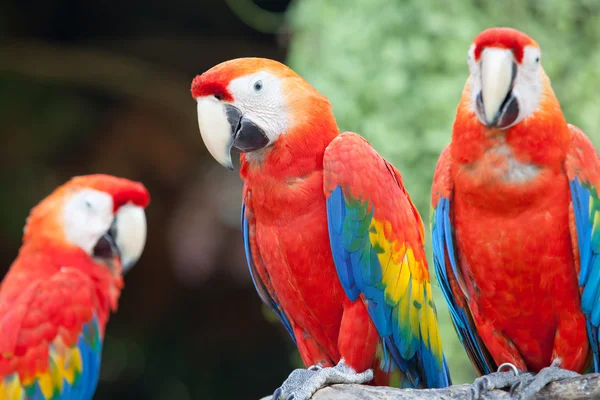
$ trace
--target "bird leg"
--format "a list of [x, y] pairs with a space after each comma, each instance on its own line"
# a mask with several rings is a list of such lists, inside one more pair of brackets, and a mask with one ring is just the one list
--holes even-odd
[[[524, 385], [522, 385], [518, 395], [516, 398], [520, 400], [527, 400], [534, 399], [541, 389], [550, 383], [579, 376], [581, 375], [573, 371], [560, 368], [561, 359], [556, 358], [549, 367], [544, 368]], [[511, 397], [514, 390], [511, 388]]]
[[278, 389], [273, 394], [272, 400], [308, 400], [316, 391], [325, 386], [332, 384], [350, 384], [348, 383], [360, 384], [367, 383], [373, 379], [373, 370], [371, 369], [358, 373], [353, 369], [344, 363], [343, 359], [334, 367], [323, 367], [316, 365], [310, 367], [306, 369], [298, 369], [294, 370]]
[[[470, 400], [477, 400], [486, 395], [491, 390], [496, 389], [511, 388], [511, 392], [518, 386], [529, 383], [533, 378], [531, 374], [526, 372], [520, 372], [512, 363], [503, 363], [498, 368], [496, 372], [477, 378], [472, 385], [470, 393]], [[503, 369], [511, 369], [508, 371], [502, 372]]]

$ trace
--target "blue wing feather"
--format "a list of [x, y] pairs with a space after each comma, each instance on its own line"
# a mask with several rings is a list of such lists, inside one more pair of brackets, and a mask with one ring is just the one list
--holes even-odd
[[339, 277], [346, 294], [351, 301], [355, 301], [360, 296], [360, 291], [357, 286], [352, 271], [353, 265], [350, 259], [351, 255], [345, 251], [344, 244], [344, 240], [334, 240], [333, 238], [339, 238], [343, 237], [344, 229], [344, 222], [346, 218], [346, 209], [343, 195], [341, 188], [332, 192], [326, 203], [328, 220], [328, 227], [330, 234], [330, 243], [334, 260]]
[[246, 206], [242, 203], [241, 216], [241, 225], [245, 250], [245, 253], [251, 277], [256, 290], [264, 304], [273, 312], [274, 312], [289, 334], [296, 345], [296, 341], [291, 324], [289, 320], [282, 310], [276, 299], [269, 292], [262, 281], [254, 263], [255, 263], [251, 250], [250, 237], [250, 229], [248, 220], [245, 214]]
[[[51, 381], [51, 386], [45, 386], [53, 394], [47, 398], [44, 394], [43, 385], [39, 374], [31, 385], [23, 386], [25, 397], [29, 400], [91, 400], [94, 396], [99, 378], [101, 359], [102, 344], [99, 334], [98, 321], [95, 316], [93, 320], [84, 325], [77, 344], [70, 350], [79, 352], [81, 363], [81, 371], [74, 363], [78, 356], [66, 361], [61, 353], [55, 351], [54, 344], [50, 344], [49, 364], [49, 371], [41, 374], [50, 377], [62, 378], [62, 386], [56, 381]], [[73, 380], [70, 384], [61, 369], [70, 370], [73, 374]], [[14, 375], [3, 378], [5, 382], [19, 378]], [[50, 382], [46, 377], [46, 385]]]
[[600, 318], [600, 301], [599, 297], [600, 283], [600, 248], [598, 240], [598, 235], [600, 228], [596, 223], [597, 214], [600, 210], [598, 206], [598, 194], [596, 188], [582, 181], [576, 176], [570, 180], [570, 186], [578, 243], [580, 262], [579, 283], [582, 288], [581, 303], [582, 310], [587, 319], [587, 328], [593, 354], [595, 372], [599, 372], [600, 356], [599, 332]]
[[446, 262], [447, 257], [450, 262], [450, 268], [456, 280], [463, 291], [462, 279], [458, 270], [458, 264], [454, 244], [452, 224], [450, 218], [450, 200], [442, 197], [433, 212], [432, 225], [432, 243], [435, 271], [439, 284], [448, 306], [452, 320], [460, 340], [480, 374], [488, 374], [495, 371], [496, 367], [493, 360], [485, 348], [479, 336], [476, 332], [473, 322], [468, 311], [458, 305], [450, 285], [450, 279]]
[[[369, 237], [369, 232], [375, 209], [366, 201], [357, 200], [347, 201], [341, 187], [337, 186], [327, 197], [327, 215], [331, 249], [340, 281], [348, 297], [353, 301], [359, 298], [361, 292], [366, 299], [367, 309], [384, 343], [383, 350], [384, 364], [390, 367], [393, 362], [408, 379], [402, 381], [403, 387], [444, 387], [452, 384], [444, 355], [440, 363], [429, 348], [428, 344], [413, 335], [407, 321], [399, 321], [399, 315], [410, 316], [409, 310], [397, 310], [398, 305], [386, 301], [385, 288], [382, 283], [383, 271], [377, 252]], [[413, 307], [412, 302], [403, 301], [404, 307]], [[403, 295], [411, 297], [410, 285]]]
[[76, 384], [73, 388], [75, 392], [81, 393], [82, 399], [92, 398], [95, 392], [99, 378], [101, 361], [102, 342], [100, 339], [100, 333], [98, 327], [97, 321], [95, 318], [92, 322], [85, 325], [81, 334], [78, 345], [83, 361], [86, 366], [80, 379], [76, 380]]
[[591, 225], [588, 220], [589, 211], [589, 199], [590, 195], [589, 191], [582, 186], [578, 179], [576, 178], [570, 181], [570, 186], [576, 223], [576, 229], [579, 242], [578, 242], [580, 253], [580, 270], [579, 283], [581, 287], [588, 280], [591, 263], [589, 262], [590, 256], [590, 241], [585, 239], [591, 237]]

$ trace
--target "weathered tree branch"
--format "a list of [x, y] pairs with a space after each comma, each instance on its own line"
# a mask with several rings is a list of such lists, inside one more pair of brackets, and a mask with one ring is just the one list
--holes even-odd
[[[402, 390], [386, 387], [377, 387], [362, 385], [334, 385], [320, 390], [313, 396], [312, 400], [435, 400], [469, 399], [470, 385], [457, 385], [444, 389], [430, 389], [424, 390], [406, 389]], [[600, 399], [600, 374], [590, 374], [583, 376], [561, 381], [549, 385], [540, 392], [536, 400], [577, 400]], [[510, 399], [508, 392], [499, 390], [493, 390], [484, 397], [485, 400], [506, 400]], [[260, 400], [270, 400], [272, 396], [267, 396]]]

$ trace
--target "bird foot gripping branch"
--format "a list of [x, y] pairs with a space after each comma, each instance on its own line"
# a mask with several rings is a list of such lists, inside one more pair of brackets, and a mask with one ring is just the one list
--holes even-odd
[[[482, 376], [476, 379], [472, 385], [470, 400], [475, 400], [480, 399], [482, 395], [486, 395], [490, 391], [496, 389], [510, 388], [511, 397], [517, 387], [524, 386], [534, 378], [531, 373], [519, 371], [512, 363], [504, 363], [499, 366], [497, 372]], [[503, 369], [511, 369], [508, 371], [502, 372]]]
[[530, 380], [525, 385], [521, 385], [521, 389], [516, 398], [519, 400], [529, 400], [535, 398], [539, 391], [549, 384], [553, 382], [580, 376], [580, 374], [573, 371], [560, 368], [560, 359], [556, 359], [549, 367], [544, 368]]
[[342, 360], [334, 367], [321, 367], [317, 365], [312, 366], [306, 369], [295, 369], [284, 382], [281, 387], [276, 390], [273, 395], [272, 400], [308, 400], [318, 390], [325, 386], [332, 384], [360, 384], [367, 383], [373, 379], [373, 370], [371, 369], [358, 373], [348, 366]]
[[[579, 376], [579, 373], [559, 368], [560, 360], [556, 359], [550, 366], [541, 370], [538, 374], [534, 375], [528, 372], [519, 371], [512, 363], [505, 363], [499, 366], [497, 372], [493, 373], [477, 378], [472, 385], [470, 400], [480, 399], [482, 395], [486, 395], [488, 391], [495, 389], [501, 389], [510, 388], [510, 397], [519, 400], [529, 400], [534, 399], [543, 388], [550, 383]], [[506, 367], [511, 371], [502, 372]]]

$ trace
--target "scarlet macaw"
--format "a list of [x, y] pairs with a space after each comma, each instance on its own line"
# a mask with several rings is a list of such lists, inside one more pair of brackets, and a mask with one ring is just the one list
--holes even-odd
[[479, 395], [481, 389], [521, 384], [520, 397], [530, 398], [549, 382], [584, 372], [592, 358], [598, 372], [600, 308], [599, 290], [600, 274], [598, 215], [599, 160], [597, 151], [582, 131], [567, 123], [541, 64], [541, 52], [537, 43], [524, 33], [508, 28], [490, 28], [476, 37], [467, 55], [470, 73], [457, 110], [451, 142], [441, 154], [435, 174], [432, 192], [433, 215], [432, 228], [435, 268], [457, 332], [479, 374], [489, 374], [506, 362], [522, 371], [539, 372], [532, 382], [531, 374], [498, 373], [476, 380], [475, 394]]
[[123, 285], [122, 274], [134, 265], [144, 249], [146, 234], [146, 222], [144, 210], [149, 201], [149, 194], [142, 184], [106, 175], [88, 175], [74, 178], [58, 188], [32, 209], [26, 223], [21, 250], [0, 285], [0, 400], [91, 400], [98, 381], [103, 337], [110, 311], [116, 311], [118, 298]]
[[276, 313], [296, 344], [307, 369], [296, 369], [275, 393], [273, 398], [307, 399], [323, 385], [331, 383], [366, 383], [374, 377], [374, 384], [402, 387], [444, 387], [450, 384], [450, 376], [443, 356], [424, 249], [422, 221], [405, 188], [399, 172], [387, 162], [359, 135], [349, 132], [340, 135], [329, 101], [289, 68], [275, 61], [257, 58], [243, 58], [220, 63], [193, 80], [191, 92], [197, 102], [199, 126], [203, 140], [213, 157], [225, 167], [233, 169], [230, 154], [232, 148], [241, 152], [241, 176], [244, 181], [242, 216], [242, 230], [250, 272], [262, 301]]

